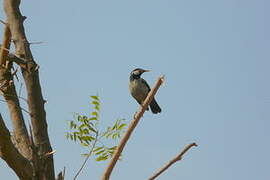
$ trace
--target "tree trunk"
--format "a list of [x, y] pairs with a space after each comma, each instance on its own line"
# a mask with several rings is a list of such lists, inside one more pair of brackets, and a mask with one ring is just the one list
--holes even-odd
[[[9, 130], [7, 129], [1, 115], [0, 118], [0, 155], [16, 173], [20, 179], [26, 179], [51, 180], [55, 179], [53, 156], [52, 149], [50, 143], [47, 129], [46, 114], [44, 106], [45, 100], [43, 99], [39, 76], [38, 66], [34, 60], [30, 49], [30, 45], [27, 40], [24, 29], [23, 22], [26, 18], [21, 13], [19, 8], [20, 0], [4, 0], [4, 8], [7, 18], [4, 35], [3, 42], [0, 53], [0, 89], [8, 106], [13, 127], [14, 136], [11, 138]], [[30, 133], [28, 133], [23, 116], [13, 79], [14, 74], [11, 71], [13, 65], [8, 57], [9, 53], [8, 49], [10, 45], [11, 39], [15, 46], [16, 51], [14, 57], [21, 60], [24, 64], [19, 64], [22, 73], [26, 88], [28, 109], [31, 122]]]

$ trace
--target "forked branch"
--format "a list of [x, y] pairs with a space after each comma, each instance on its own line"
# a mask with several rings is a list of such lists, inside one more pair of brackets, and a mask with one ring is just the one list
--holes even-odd
[[140, 109], [135, 115], [134, 118], [129, 125], [129, 126], [123, 137], [120, 142], [111, 159], [107, 168], [106, 168], [102, 177], [102, 180], [109, 180], [111, 174], [113, 169], [115, 166], [123, 150], [133, 131], [137, 125], [153, 98], [160, 86], [164, 81], [164, 76], [161, 76], [157, 81], [156, 83], [152, 89], [148, 94], [148, 95], [145, 100]]
[[14, 139], [16, 140], [16, 144], [20, 153], [22, 153], [25, 157], [30, 158], [29, 139], [23, 116], [22, 111], [13, 80], [13, 76], [11, 72], [12, 63], [8, 60], [9, 51], [11, 40], [11, 33], [8, 22], [6, 23], [4, 28], [4, 32], [3, 41], [0, 51], [0, 81], [1, 87], [0, 89], [6, 101], [8, 106], [13, 127]]
[[[29, 43], [26, 36], [24, 27], [23, 23], [26, 17], [21, 14], [20, 7], [21, 0], [5, 0], [3, 1], [5, 13], [7, 17], [7, 21], [12, 37], [13, 42], [15, 46], [15, 52], [16, 56], [25, 60], [27, 64], [27, 68], [21, 68], [22, 73], [25, 84], [27, 95], [28, 108], [31, 115], [31, 127], [32, 125], [34, 143], [37, 148], [37, 153], [41, 158], [48, 153], [52, 152], [51, 144], [50, 143], [47, 128], [46, 114], [44, 105], [45, 101], [43, 98], [42, 93], [37, 65], [33, 58]], [[34, 168], [38, 170], [37, 175], [39, 179], [55, 179], [54, 170], [54, 166], [52, 153], [49, 157], [39, 159], [38, 167]]]
[[9, 167], [11, 167], [15, 172], [20, 179], [31, 179], [32, 175], [32, 168], [30, 162], [20, 154], [14, 145], [11, 140], [11, 136], [9, 131], [5, 125], [5, 124], [0, 113], [0, 157], [5, 160]]
[[192, 144], [187, 145], [179, 154], [170, 161], [163, 167], [159, 170], [152, 176], [147, 180], [153, 180], [161, 174], [166, 170], [172, 165], [178, 161], [182, 160], [183, 155], [191, 148], [194, 146], [198, 146], [197, 145], [196, 143], [192, 143]]

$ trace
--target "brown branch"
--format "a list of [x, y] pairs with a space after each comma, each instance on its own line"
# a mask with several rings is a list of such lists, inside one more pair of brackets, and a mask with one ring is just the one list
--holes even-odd
[[170, 161], [163, 167], [159, 170], [152, 176], [147, 180], [153, 180], [161, 174], [171, 166], [172, 164], [176, 163], [176, 162], [181, 160], [183, 155], [191, 148], [194, 146], [198, 146], [197, 145], [196, 143], [192, 143], [192, 144], [187, 145], [179, 154]]
[[3, 68], [6, 64], [6, 58], [8, 55], [8, 51], [4, 50], [7, 49], [11, 48], [10, 47], [11, 39], [11, 33], [8, 25], [5, 25], [4, 29], [4, 33], [2, 47], [4, 47], [0, 49], [0, 64]]
[[[43, 155], [49, 152], [52, 152], [51, 144], [50, 143], [47, 129], [46, 114], [44, 106], [44, 100], [42, 94], [41, 87], [39, 79], [39, 73], [37, 67], [38, 67], [34, 60], [30, 49], [30, 45], [26, 37], [23, 23], [26, 18], [21, 14], [19, 6], [20, 6], [20, 0], [4, 0], [4, 9], [7, 16], [7, 22], [9, 25], [16, 51], [15, 50], [15, 54], [19, 57], [27, 61], [27, 68], [21, 68], [23, 76], [26, 86], [27, 94], [28, 106], [31, 116], [31, 122], [33, 133], [34, 143], [37, 148], [39, 155]], [[39, 175], [40, 175], [39, 179], [54, 179], [55, 177], [54, 172], [53, 155], [52, 155], [42, 160], [42, 162], [38, 164]]]
[[8, 59], [10, 62], [14, 62], [20, 66], [22, 68], [27, 69], [27, 63], [25, 59], [21, 58], [16, 55], [12, 53], [9, 53], [8, 55]]
[[2, 45], [0, 51], [0, 74], [1, 90], [6, 101], [8, 106], [13, 127], [14, 138], [19, 151], [25, 157], [29, 159], [31, 154], [29, 147], [29, 139], [22, 112], [19, 101], [13, 81], [13, 77], [11, 71], [12, 64], [7, 61], [9, 52], [5, 50], [10, 48], [11, 37], [11, 33], [8, 24], [6, 24], [4, 30], [3, 44]]
[[123, 150], [133, 131], [137, 125], [139, 121], [143, 115], [145, 111], [149, 105], [157, 91], [160, 86], [164, 81], [164, 76], [163, 76], [159, 78], [156, 83], [152, 89], [149, 93], [141, 107], [139, 111], [139, 112], [136, 113], [134, 118], [131, 122], [128, 128], [116, 149], [108, 166], [105, 170], [101, 179], [104, 180], [109, 180], [111, 174]]
[[60, 172], [57, 177], [56, 180], [64, 180], [65, 178], [65, 166], [63, 170], [63, 171]]
[[5, 160], [9, 167], [11, 167], [15, 172], [20, 179], [31, 179], [32, 175], [32, 168], [30, 162], [25, 158], [21, 155], [15, 147], [11, 140], [11, 136], [9, 131], [5, 125], [5, 124], [0, 113], [0, 157]]
[[6, 54], [7, 51], [8, 53], [7, 52], [8, 56], [6, 58], [7, 61], [14, 62], [20, 66], [21, 68], [26, 69], [27, 69], [27, 63], [31, 63], [32, 62], [27, 62], [27, 60], [18, 56], [15, 54], [11, 52], [10, 51], [9, 49], [4, 47], [0, 45], [0, 48], [3, 52], [4, 50]]

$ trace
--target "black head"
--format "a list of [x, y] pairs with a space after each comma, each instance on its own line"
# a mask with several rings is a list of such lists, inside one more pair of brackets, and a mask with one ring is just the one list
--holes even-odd
[[136, 79], [140, 78], [141, 75], [145, 72], [149, 72], [149, 70], [141, 69], [142, 68], [137, 68], [133, 70], [130, 74], [130, 78], [132, 79]]

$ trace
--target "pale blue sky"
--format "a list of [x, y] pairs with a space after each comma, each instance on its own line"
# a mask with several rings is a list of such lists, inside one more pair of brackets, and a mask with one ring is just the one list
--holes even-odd
[[[124, 152], [123, 161], [118, 163], [112, 176], [112, 180], [144, 180], [175, 155], [188, 143], [195, 142], [200, 146], [188, 152], [182, 162], [176, 164], [160, 177], [159, 180], [218, 180], [264, 180], [269, 179], [270, 125], [270, 85], [269, 81], [270, 73], [270, 34], [269, 12], [270, 0], [192, 0], [188, 1], [174, 0], [122, 0], [104, 1], [36, 0], [22, 2], [22, 12], [27, 18], [25, 25], [29, 41], [44, 41], [44, 44], [32, 45], [33, 54], [39, 64], [44, 97], [48, 102], [46, 106], [51, 142], [56, 152], [55, 156], [56, 174], [66, 165], [67, 179], [71, 179], [83, 160], [79, 153], [83, 152], [79, 146], [67, 141], [64, 136], [67, 129], [66, 121], [72, 119], [73, 112], [81, 112], [86, 114], [90, 111], [89, 96], [98, 93], [102, 101], [102, 120], [106, 125], [118, 118], [131, 119], [138, 106], [128, 93], [129, 72], [137, 67], [153, 70], [142, 75], [152, 86], [159, 75], [166, 74], [166, 81], [159, 91], [156, 98], [163, 110], [161, 114], [155, 115], [147, 112], [133, 135]], [[90, 161], [79, 179], [99, 179], [107, 163], [98, 163]], [[8, 169], [1, 159], [0, 169], [1, 179], [17, 179], [13, 172]], [[9, 120], [2, 102], [0, 108], [5, 120]], [[1, 6], [0, 18], [5, 19], [2, 8], [2, 0], [0, 0]], [[4, 28], [1, 24], [0, 34]]]

